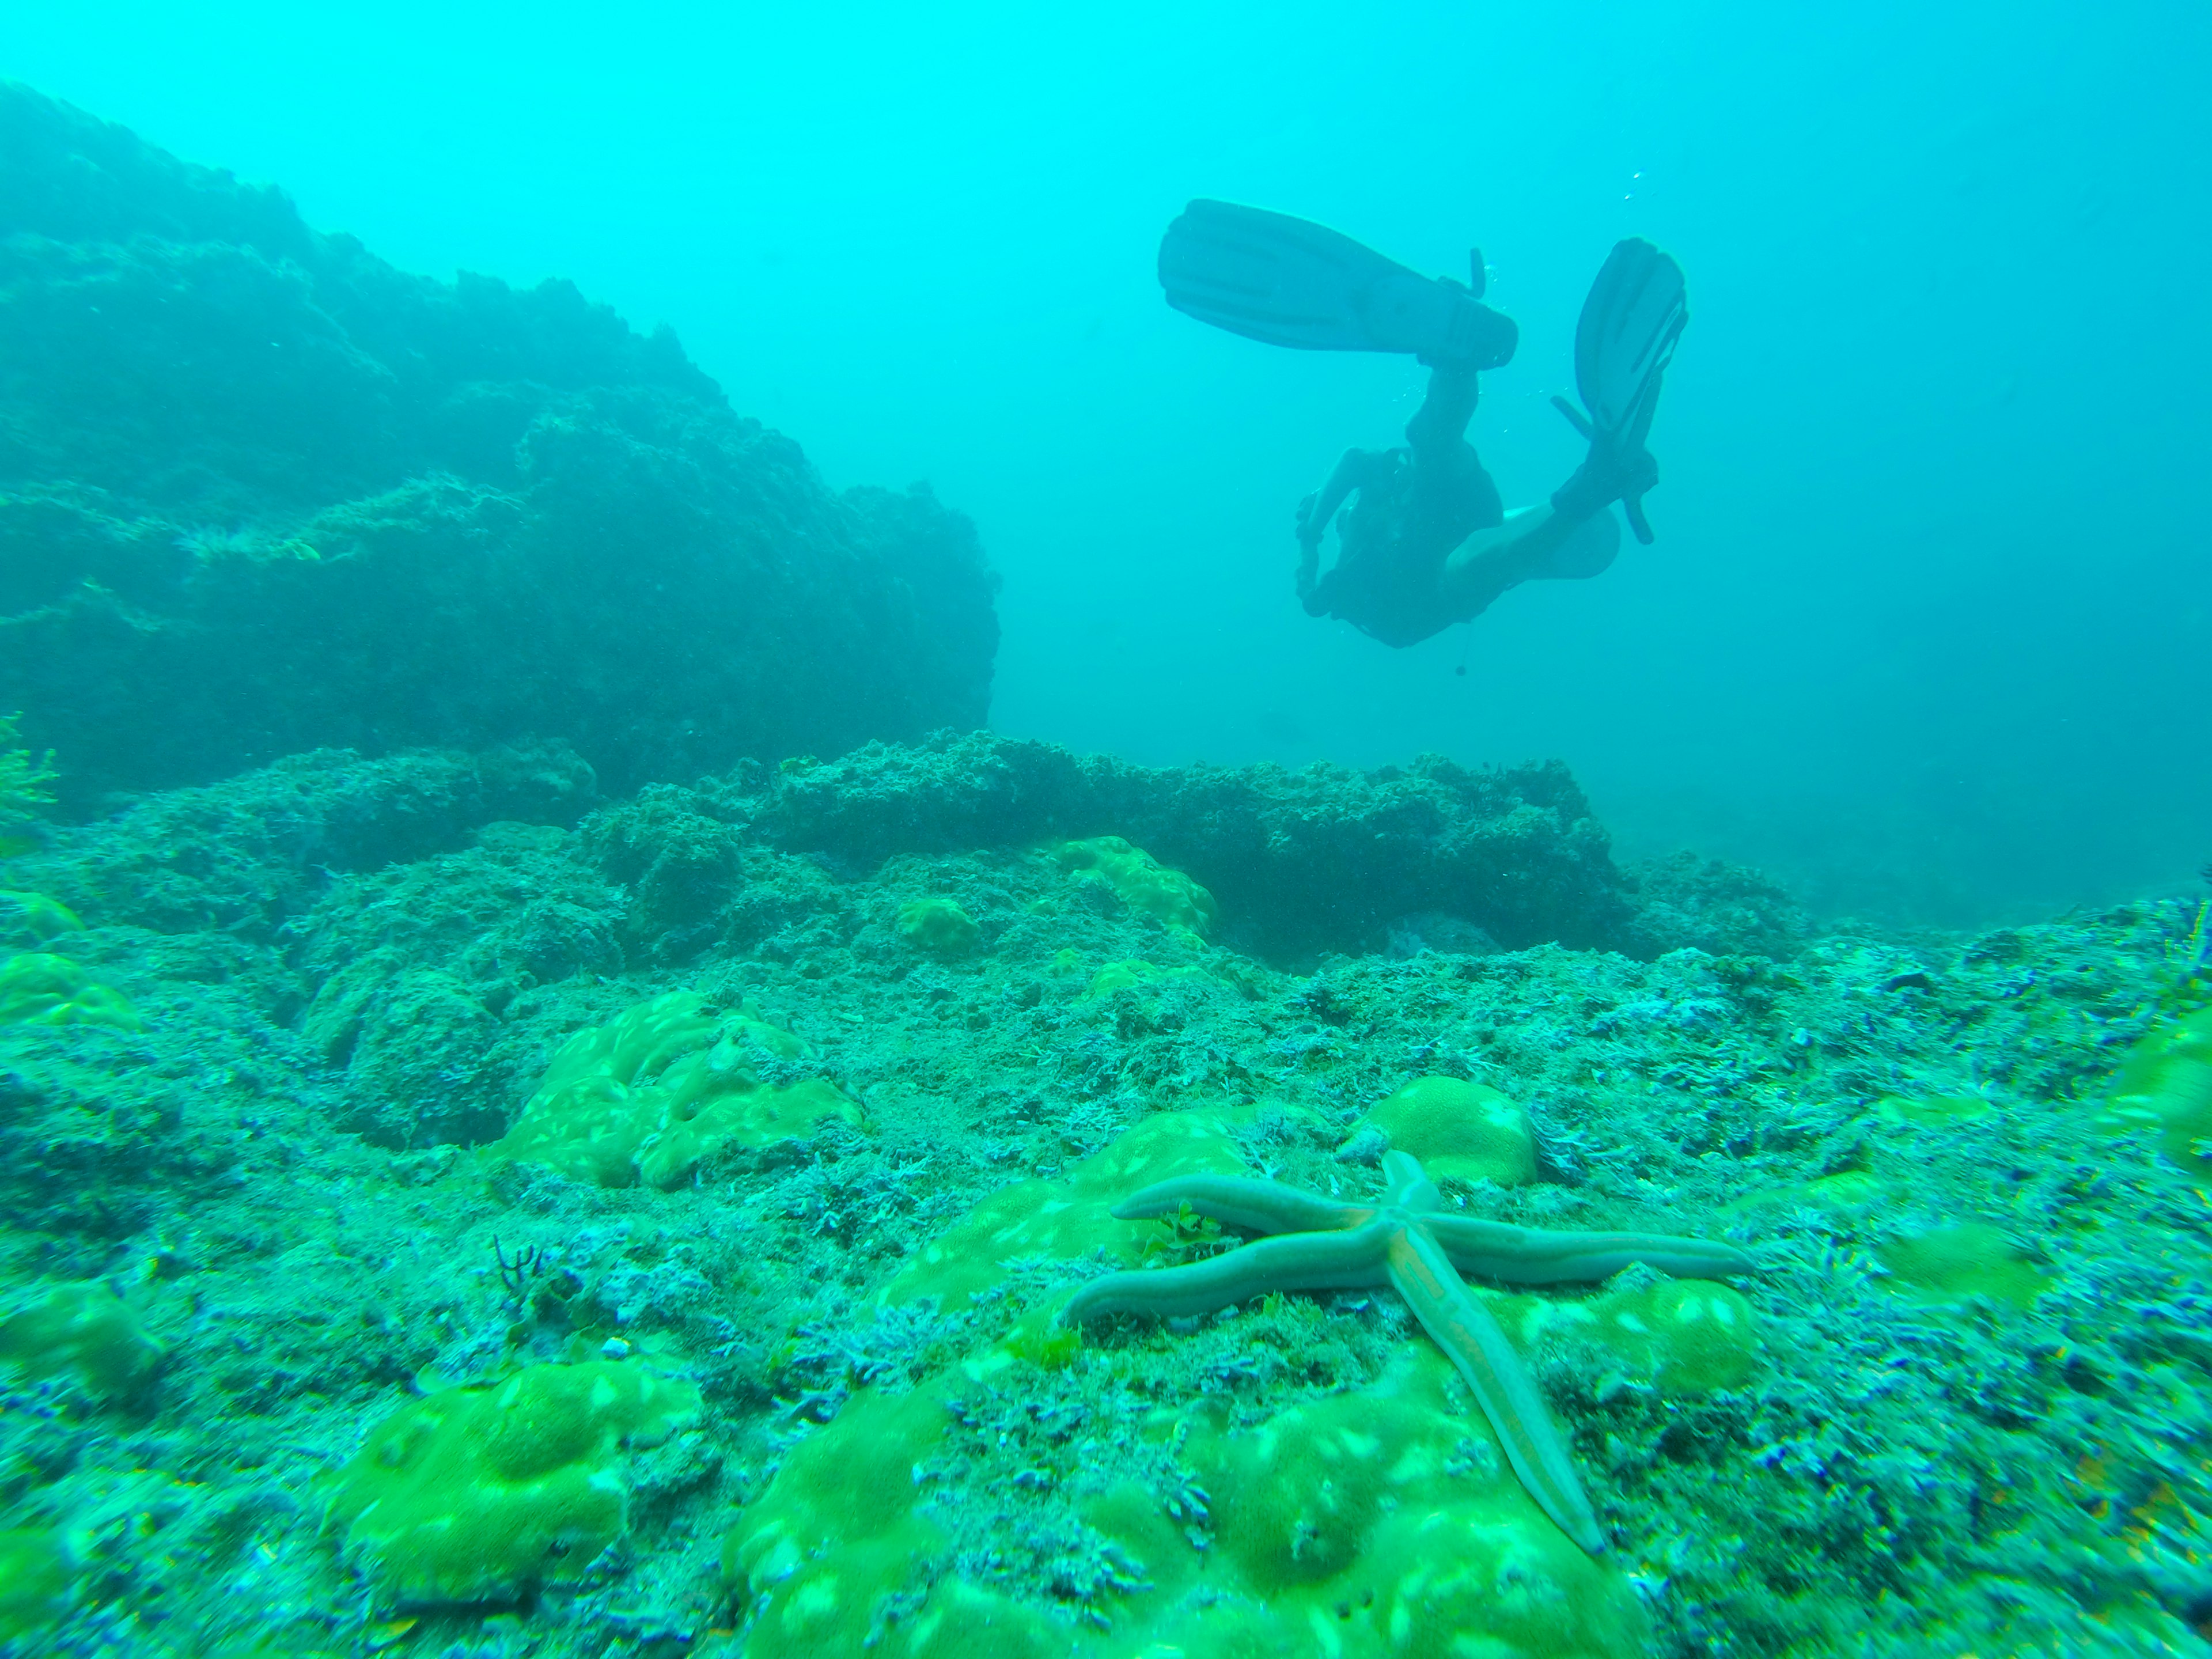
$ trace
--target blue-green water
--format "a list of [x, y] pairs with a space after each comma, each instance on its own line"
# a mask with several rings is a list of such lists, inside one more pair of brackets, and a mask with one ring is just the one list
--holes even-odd
[[[550, 5], [21, 9], [0, 23], [0, 69], [194, 159], [283, 185], [316, 228], [351, 231], [404, 270], [571, 279], [642, 327], [665, 321], [741, 410], [793, 434], [836, 483], [923, 479], [975, 519], [1006, 587], [993, 718], [999, 728], [1158, 762], [1566, 758], [1630, 844], [1734, 853], [1796, 874], [1824, 902], [1959, 920], [2046, 908], [2184, 879], [2207, 857], [2212, 798], [2194, 752], [2209, 599], [2195, 483], [2212, 348], [2200, 294], [2208, 189], [2197, 156], [2206, 20], [2182, 5], [1879, 5], [1798, 15], [1740, 6], [1386, 7], [1353, 20], [1331, 6], [708, 8], [653, 3], [623, 10]], [[1159, 305], [1151, 254], [1166, 220], [1195, 195], [1253, 202], [1328, 222], [1425, 270], [1453, 274], [1480, 244], [1524, 347], [1488, 386], [1472, 436], [1511, 502], [1540, 500], [1577, 459], [1545, 397], [1565, 387], [1574, 308], [1611, 242], [1642, 234], [1685, 264], [1695, 319], [1657, 427], [1659, 540], [1591, 585], [1523, 590], [1480, 623], [1401, 655], [1301, 616], [1288, 595], [1289, 512], [1345, 445], [1393, 442], [1419, 390], [1404, 360], [1284, 354], [1209, 332]]]

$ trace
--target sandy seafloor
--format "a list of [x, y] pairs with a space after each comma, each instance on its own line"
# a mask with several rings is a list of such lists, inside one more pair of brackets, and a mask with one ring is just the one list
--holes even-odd
[[[7, 1323], [0, 1612], [23, 1655], [1129, 1655], [2035, 1654], [2212, 1651], [2212, 1576], [2199, 1561], [2208, 1456], [2205, 1198], [2156, 1141], [2114, 1121], [2106, 1097], [2128, 1048], [2203, 1002], [2185, 970], [2197, 906], [2172, 898], [1966, 938], [1808, 924], [1750, 878], [1644, 927], [1650, 957], [1549, 945], [1507, 951], [1465, 924], [1414, 919], [1366, 954], [1215, 943], [1260, 937], [1225, 905], [1200, 936], [1039, 843], [959, 845], [913, 803], [999, 751], [959, 746], [849, 761], [816, 791], [872, 826], [839, 853], [765, 830], [791, 781], [758, 774], [606, 803], [560, 769], [495, 788], [465, 762], [325, 757], [145, 804], [0, 866], [0, 887], [60, 901], [81, 928], [12, 900], [9, 950], [59, 957], [126, 997], [139, 1022], [0, 1024]], [[1571, 1311], [1662, 1305], [1656, 1275], [1488, 1297], [1538, 1377], [1611, 1545], [1587, 1560], [1519, 1492], [1489, 1429], [1389, 1291], [1284, 1297], [1197, 1321], [1115, 1320], [1060, 1338], [1050, 1311], [1103, 1267], [1204, 1255], [1204, 1231], [1105, 1220], [1129, 1146], [1354, 1197], [1379, 1188], [1376, 1103], [1426, 1075], [1483, 1081], [1526, 1110], [1533, 1167], [1444, 1183], [1447, 1205], [1510, 1222], [1725, 1237], [1760, 1264], [1732, 1285], [1746, 1325], [1686, 1356]], [[493, 1151], [569, 1036], [685, 990], [752, 1087], [851, 1105], [712, 1145], [653, 1183]], [[357, 1521], [373, 1477], [386, 1515], [404, 1503], [457, 1536], [416, 1558]], [[547, 1443], [517, 1450], [495, 1412], [521, 1377]]]

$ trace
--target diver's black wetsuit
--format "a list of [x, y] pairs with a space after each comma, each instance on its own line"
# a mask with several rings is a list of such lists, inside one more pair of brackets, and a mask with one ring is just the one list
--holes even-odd
[[[1298, 594], [1309, 615], [1345, 619], [1383, 644], [1410, 647], [1461, 619], [1439, 607], [1444, 559], [1470, 532], [1502, 525], [1505, 514], [1498, 489], [1463, 435], [1479, 400], [1475, 370], [1448, 364], [1434, 367], [1426, 398], [1406, 429], [1409, 447], [1378, 452], [1348, 451], [1322, 491], [1302, 506], [1300, 537], [1310, 555], [1299, 571]], [[1316, 580], [1312, 572], [1322, 531], [1347, 494], [1358, 491], [1340, 524], [1340, 554], [1332, 569]]]
[[[1477, 404], [1474, 370], [1455, 363], [1433, 366], [1428, 395], [1406, 430], [1410, 447], [1382, 452], [1347, 451], [1321, 491], [1300, 503], [1297, 592], [1309, 615], [1338, 617], [1389, 647], [1408, 647], [1482, 612], [1501, 594], [1527, 580], [1591, 578], [1610, 567], [1618, 549], [1618, 528], [1603, 507], [1628, 490], [1647, 489], [1656, 481], [1656, 468], [1640, 447], [1621, 452], [1594, 443], [1590, 459], [1551, 499], [1549, 508], [1512, 516], [1510, 531], [1498, 489], [1462, 434]], [[1337, 563], [1326, 575], [1316, 575], [1322, 532], [1343, 507]]]

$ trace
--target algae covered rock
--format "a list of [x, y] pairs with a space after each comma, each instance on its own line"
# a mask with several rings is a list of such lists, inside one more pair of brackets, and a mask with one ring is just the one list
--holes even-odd
[[1173, 1436], [1202, 1486], [1217, 1547], [1201, 1552], [1152, 1494], [1127, 1480], [1098, 1483], [1077, 1505], [1094, 1548], [1116, 1566], [1110, 1634], [1048, 1607], [1015, 1602], [966, 1574], [951, 1549], [951, 1517], [936, 1508], [927, 1472], [941, 1461], [950, 1425], [976, 1409], [963, 1401], [992, 1376], [995, 1358], [957, 1368], [901, 1396], [868, 1389], [793, 1454], [765, 1492], [739, 1514], [724, 1541], [724, 1576], [734, 1593], [758, 1606], [748, 1650], [762, 1658], [860, 1659], [866, 1654], [971, 1656], [984, 1659], [1110, 1659], [1130, 1653], [1185, 1653], [1212, 1659], [1608, 1659], [1638, 1650], [1645, 1621], [1625, 1577], [1570, 1542], [1521, 1490], [1480, 1417], [1470, 1417], [1444, 1359], [1424, 1346], [1407, 1349], [1375, 1388], [1277, 1412], [1249, 1428], [1229, 1429], [1203, 1409], [1178, 1422]]
[[33, 1528], [0, 1530], [0, 1641], [21, 1642], [50, 1631], [68, 1608], [76, 1577], [62, 1539], [52, 1529]]
[[948, 1307], [959, 1307], [1002, 1280], [1012, 1261], [1040, 1257], [1073, 1261], [1102, 1251], [1123, 1265], [1134, 1266], [1158, 1231], [1156, 1223], [1119, 1220], [1111, 1212], [1131, 1192], [1172, 1176], [1200, 1173], [1243, 1174], [1249, 1169], [1232, 1135], [1238, 1115], [1212, 1111], [1160, 1113], [1134, 1126], [1060, 1180], [1033, 1179], [1015, 1182], [987, 1197], [930, 1241], [879, 1294], [892, 1305], [932, 1297]]
[[1608, 1656], [1636, 1650], [1644, 1620], [1634, 1594], [1617, 1569], [1585, 1554], [1538, 1510], [1504, 1465], [1486, 1425], [1453, 1400], [1449, 1364], [1427, 1344], [1409, 1347], [1376, 1388], [1286, 1409], [1248, 1431], [1192, 1434], [1190, 1455], [1212, 1497], [1222, 1553], [1243, 1589], [1262, 1601], [1296, 1632], [1291, 1652], [1431, 1656]]
[[582, 842], [605, 877], [629, 890], [631, 900], [625, 931], [656, 959], [678, 962], [696, 953], [713, 936], [721, 916], [743, 886], [742, 836], [734, 827], [696, 810], [691, 793], [660, 784], [641, 791], [635, 800], [598, 812], [581, 827]]
[[37, 892], [0, 890], [0, 946], [20, 949], [42, 950], [56, 938], [82, 930], [82, 924], [65, 905]]
[[476, 275], [447, 284], [398, 272], [349, 237], [317, 234], [283, 197], [177, 161], [117, 129], [12, 84], [0, 87], [7, 167], [0, 228], [0, 709], [21, 709], [29, 747], [61, 753], [63, 805], [81, 810], [106, 793], [202, 783], [315, 747], [472, 749], [537, 738], [567, 739], [615, 787], [699, 776], [747, 754], [766, 758], [983, 722], [997, 641], [994, 585], [971, 524], [927, 490], [831, 489], [792, 441], [737, 415], [665, 329], [643, 336], [562, 281], [521, 291]]
[[1977, 1297], [2021, 1310], [2030, 1307], [2051, 1283], [2051, 1277], [2035, 1266], [2032, 1257], [2002, 1229], [1979, 1223], [1960, 1223], [1901, 1236], [1883, 1245], [1876, 1254], [1890, 1276], [1884, 1283], [1908, 1297], [1934, 1305], [1958, 1305]]
[[1054, 854], [1063, 870], [1098, 880], [1131, 908], [1172, 927], [1203, 936], [1217, 920], [1218, 908], [1212, 894], [1185, 873], [1163, 865], [1149, 853], [1116, 835], [1063, 843]]
[[1588, 1340], [1603, 1352], [1614, 1369], [1610, 1375], [1650, 1383], [1664, 1399], [1691, 1399], [1745, 1385], [1755, 1372], [1762, 1351], [1759, 1319], [1747, 1297], [1726, 1285], [1698, 1279], [1656, 1279], [1644, 1284], [1622, 1284], [1586, 1301], [1573, 1301], [1502, 1295], [1489, 1298], [1495, 1316], [1524, 1349], [1555, 1334]]
[[446, 1390], [410, 1404], [374, 1429], [360, 1453], [331, 1477], [328, 1522], [348, 1559], [374, 1581], [380, 1597], [403, 1605], [517, 1599], [549, 1583], [577, 1578], [626, 1528], [629, 1487], [624, 1471], [629, 1450], [657, 1444], [697, 1419], [702, 1402], [693, 1385], [659, 1376], [642, 1364], [597, 1361], [574, 1365], [535, 1364], [491, 1388]]
[[297, 755], [220, 783], [156, 794], [98, 825], [56, 830], [43, 851], [10, 864], [10, 882], [32, 885], [95, 924], [127, 923], [172, 933], [217, 930], [264, 944], [347, 872], [372, 872], [461, 847], [485, 826], [503, 820], [540, 825], [572, 823], [591, 802], [596, 787], [591, 769], [565, 746], [512, 746], [480, 753], [420, 752], [369, 759], [343, 750]]
[[507, 1133], [489, 1149], [492, 1155], [548, 1164], [572, 1178], [616, 1188], [637, 1182], [664, 1188], [681, 1184], [701, 1162], [726, 1147], [805, 1139], [830, 1121], [859, 1127], [864, 1120], [860, 1108], [825, 1079], [811, 1079], [771, 1085], [758, 1076], [757, 1061], [797, 1061], [807, 1053], [799, 1039], [742, 1011], [726, 1015], [709, 1014], [696, 994], [678, 990], [640, 1004], [606, 1025], [580, 1031], [557, 1052], [542, 1083]]
[[1629, 891], [1587, 799], [1563, 765], [1468, 770], [1436, 756], [1365, 774], [1335, 766], [1156, 769], [978, 732], [936, 734], [910, 747], [873, 743], [834, 761], [790, 768], [747, 787], [744, 807], [754, 834], [782, 851], [819, 854], [860, 871], [896, 856], [1070, 844], [1085, 878], [1127, 880], [1134, 909], [1158, 904], [1182, 927], [1203, 921], [1213, 943], [1278, 957], [1380, 949], [1407, 916], [1446, 913], [1510, 950], [1550, 940], [1653, 955], [1653, 942], [1635, 931]]
[[1382, 1133], [1392, 1148], [1414, 1155], [1432, 1178], [1490, 1182], [1509, 1188], [1534, 1180], [1537, 1169], [1535, 1132], [1527, 1112], [1503, 1092], [1480, 1082], [1431, 1075], [1404, 1085], [1374, 1107], [1362, 1125]]
[[58, 954], [27, 951], [0, 960], [0, 1025], [13, 1024], [54, 1025], [98, 1024], [136, 1030], [143, 1024], [127, 998], [82, 966]]
[[930, 896], [904, 903], [898, 911], [897, 926], [902, 939], [913, 948], [942, 957], [957, 957], [971, 952], [980, 939], [980, 927], [956, 901], [940, 896]]
[[2154, 1030], [2131, 1049], [2112, 1083], [2108, 1118], [2116, 1127], [2153, 1133], [2166, 1157], [2203, 1185], [2212, 1184], [2212, 1007]]
[[70, 1375], [95, 1399], [127, 1402], [143, 1393], [162, 1363], [165, 1350], [144, 1332], [136, 1312], [104, 1284], [94, 1281], [58, 1286], [43, 1297], [0, 1319], [0, 1360], [33, 1379]]

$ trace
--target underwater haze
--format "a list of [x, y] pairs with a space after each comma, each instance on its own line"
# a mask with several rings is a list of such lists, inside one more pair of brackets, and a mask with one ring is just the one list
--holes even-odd
[[2208, 13], [2181, 7], [524, 5], [15, 5], [0, 10], [0, 1659], [2212, 1659], [2212, 776], [2205, 744]]
[[[641, 328], [665, 322], [738, 409], [794, 436], [836, 485], [922, 480], [974, 520], [1003, 586], [992, 726], [1152, 763], [1565, 759], [1627, 851], [1692, 848], [1759, 863], [1820, 908], [1966, 923], [2180, 886], [2212, 853], [2212, 777], [2200, 728], [2212, 571], [2203, 534], [2212, 330], [2202, 290], [2212, 193], [2202, 161], [2208, 14], [2170, 4], [1340, 6], [436, 5], [14, 7], [0, 23], [0, 71], [192, 159], [283, 185], [315, 228], [351, 232], [404, 270], [570, 280]], [[1346, 446], [1392, 444], [1420, 393], [1407, 359], [1281, 351], [1207, 329], [1163, 305], [1152, 264], [1160, 230], [1194, 197], [1243, 201], [1323, 222], [1428, 273], [1458, 275], [1478, 244], [1522, 348], [1485, 386], [1471, 436], [1510, 503], [1540, 501], [1572, 470], [1580, 446], [1546, 400], [1569, 388], [1572, 323], [1590, 276], [1617, 238], [1646, 236], [1685, 267], [1692, 317], [1650, 440], [1663, 479], [1646, 504], [1659, 536], [1595, 581], [1530, 585], [1421, 647], [1398, 652], [1301, 612], [1291, 591], [1291, 510]]]

